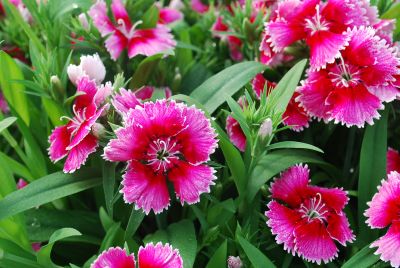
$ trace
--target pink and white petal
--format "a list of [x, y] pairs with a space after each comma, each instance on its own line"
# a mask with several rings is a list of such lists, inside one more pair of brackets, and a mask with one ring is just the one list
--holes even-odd
[[151, 56], [165, 51], [171, 49], [175, 47], [176, 43], [169, 29], [164, 26], [159, 25], [157, 28], [149, 29], [144, 29], [136, 30], [134, 36], [129, 40], [128, 47], [128, 57], [131, 58], [135, 57], [136, 55], [140, 55]]
[[271, 196], [272, 198], [280, 200], [286, 203], [290, 206], [294, 208], [300, 206], [304, 197], [306, 197], [308, 192], [307, 192], [309, 181], [309, 170], [307, 165], [296, 165], [281, 173], [280, 178], [275, 178], [270, 188]]
[[91, 264], [90, 268], [135, 268], [135, 261], [134, 254], [129, 255], [125, 250], [118, 247], [114, 248], [112, 247], [101, 253], [95, 261]]
[[400, 249], [400, 221], [397, 221], [392, 224], [387, 233], [376, 241], [371, 244], [371, 248], [378, 247], [377, 251], [374, 253], [377, 255], [381, 254], [380, 259], [383, 261], [390, 262], [392, 267], [400, 267], [400, 253], [399, 255]]
[[107, 8], [106, 3], [102, 0], [98, 0], [90, 9], [88, 13], [92, 19], [94, 24], [99, 31], [102, 37], [106, 36], [111, 33], [115, 30], [115, 28], [107, 14]]
[[[78, 95], [75, 99], [74, 105], [74, 109], [79, 112], [85, 110], [88, 112], [84, 112], [86, 113], [92, 113], [93, 111], [92, 112], [93, 107], [88, 108], [94, 103], [94, 99], [97, 92], [97, 86], [95, 80], [93, 80], [86, 76], [82, 76], [84, 77], [79, 78], [77, 82], [77, 95]], [[92, 110], [89, 112], [86, 110]]]
[[267, 85], [267, 81], [261, 73], [259, 74], [258, 74], [253, 78], [251, 82], [252, 88], [258, 99], [260, 99], [261, 93], [264, 92], [265, 89], [269, 89], [267, 88], [269, 87], [265, 88]]
[[[114, 16], [115, 22], [116, 22], [124, 27], [127, 32], [129, 32], [132, 26], [132, 24], [127, 11], [125, 8], [125, 7], [121, 0], [112, 0], [111, 9]], [[121, 22], [123, 22], [123, 26], [122, 23]]]
[[106, 82], [105, 84], [101, 84], [97, 89], [96, 96], [95, 94], [94, 100], [95, 104], [99, 107], [101, 104], [105, 102], [108, 97], [112, 94], [113, 90], [114, 90], [112, 85], [111, 82]]
[[387, 155], [387, 174], [391, 173], [391, 171], [396, 171], [400, 173], [400, 155], [398, 151], [393, 149], [394, 148], [388, 148]]
[[122, 52], [128, 45], [128, 41], [124, 35], [118, 31], [115, 31], [114, 33], [107, 38], [105, 42], [105, 46], [111, 57], [114, 61], [120, 56]]
[[113, 97], [112, 104], [118, 113], [119, 113], [123, 116], [127, 116], [129, 109], [134, 109], [137, 105], [141, 105], [141, 101], [140, 100], [133, 91], [124, 89], [125, 88], [120, 88], [119, 93], [118, 93]]
[[210, 193], [210, 186], [214, 185], [214, 181], [216, 178], [214, 169], [206, 165], [197, 165], [197, 166], [181, 161], [177, 161], [174, 167], [169, 171], [168, 175], [168, 179], [173, 183], [176, 194], [180, 201], [182, 205], [185, 203], [192, 204], [196, 203], [200, 201], [200, 195], [203, 193]]
[[159, 23], [164, 24], [168, 24], [182, 19], [183, 18], [183, 14], [179, 11], [171, 8], [161, 8], [159, 11]]
[[303, 129], [308, 127], [309, 125], [310, 118], [304, 108], [300, 106], [298, 102], [295, 99], [299, 96], [299, 92], [295, 92], [288, 105], [283, 115], [282, 116], [284, 125], [291, 126], [291, 130], [298, 132], [298, 131], [302, 131]]
[[170, 203], [170, 199], [165, 176], [162, 174], [156, 174], [150, 167], [138, 162], [134, 161], [129, 164], [126, 172], [123, 176], [123, 180], [122, 182], [123, 188], [121, 189], [125, 202], [135, 204], [136, 209], [142, 209], [147, 215], [152, 209], [157, 214], [161, 212], [168, 207]]
[[141, 159], [142, 155], [144, 154], [146, 149], [149, 142], [147, 135], [139, 127], [132, 125], [127, 125], [126, 127], [117, 129], [116, 131], [117, 139], [111, 139], [110, 141], [104, 149], [104, 158], [109, 161], [117, 162], [120, 161], [125, 162], [137, 159]]
[[317, 72], [309, 72], [309, 76], [298, 89], [299, 95], [296, 100], [301, 103], [300, 104], [307, 112], [310, 116], [314, 116], [325, 121], [327, 121], [329, 117], [328, 113], [330, 109], [330, 105], [325, 102], [327, 98], [334, 88], [331, 81], [328, 77], [328, 73], [324, 70], [321, 70]]
[[194, 11], [200, 14], [202, 14], [208, 11], [209, 10], [209, 6], [202, 3], [201, 0], [191, 0], [191, 6]]
[[83, 139], [80, 143], [70, 150], [67, 158], [65, 162], [63, 171], [66, 173], [72, 173], [81, 167], [86, 161], [86, 160], [91, 153], [95, 152], [98, 145], [98, 141], [96, 137], [94, 135], [90, 134]]
[[348, 43], [349, 37], [344, 34], [336, 34], [329, 31], [317, 31], [307, 38], [306, 41], [310, 48], [310, 64], [312, 69], [325, 68], [327, 64], [332, 63], [340, 56], [340, 51], [343, 50]]
[[237, 120], [233, 118], [233, 117], [229, 115], [226, 120], [226, 128], [228, 136], [230, 140], [240, 151], [244, 152], [246, 148], [246, 137]]
[[330, 213], [327, 218], [328, 225], [327, 226], [327, 230], [331, 237], [336, 240], [344, 246], [345, 246], [347, 242], [352, 242], [355, 238], [351, 229], [350, 230], [350, 225], [346, 216], [343, 212], [342, 212], [338, 214], [334, 213]]
[[316, 262], [317, 264], [321, 264], [321, 262], [327, 263], [333, 260], [338, 254], [338, 249], [333, 240], [327, 231], [325, 225], [319, 219], [315, 219], [310, 222], [305, 221], [301, 224], [294, 230], [295, 242], [295, 248], [296, 252], [306, 260], [312, 262]]
[[372, 86], [368, 87], [368, 91], [372, 94], [376, 96], [383, 102], [390, 102], [396, 99], [400, 96], [400, 89], [395, 86], [391, 84], [387, 84], [389, 85], [384, 85]]
[[266, 32], [269, 37], [268, 42], [271, 43], [274, 52], [279, 52], [283, 50], [283, 49], [297, 41], [301, 40], [305, 37], [305, 33], [302, 28], [294, 27], [286, 21], [282, 20], [278, 20], [276, 21], [268, 22], [266, 25]]
[[268, 209], [265, 213], [265, 215], [268, 219], [267, 224], [271, 229], [271, 233], [277, 237], [275, 239], [278, 244], [284, 244], [284, 249], [290, 253], [294, 254], [295, 250], [295, 242], [294, 231], [297, 225], [302, 219], [301, 215], [296, 211], [282, 205], [275, 201], [270, 201], [268, 204]]
[[387, 180], [382, 180], [381, 186], [378, 186], [378, 192], [373, 196], [372, 200], [368, 204], [369, 208], [366, 210], [365, 215], [368, 219], [366, 221], [370, 227], [375, 228], [383, 228], [387, 226], [394, 220], [399, 218], [400, 209], [398, 205], [400, 201], [400, 175], [397, 171], [392, 171], [388, 176]]
[[55, 128], [49, 138], [49, 140], [50, 146], [48, 150], [51, 161], [56, 162], [63, 158], [68, 154], [68, 150], [66, 149], [68, 146], [70, 142], [71, 135], [71, 131], [68, 129], [68, 125], [64, 125], [66, 126], [60, 126]]
[[182, 147], [181, 151], [185, 159], [189, 162], [193, 164], [201, 163], [209, 160], [210, 154], [212, 154], [218, 146], [216, 137], [217, 137], [216, 131], [211, 125], [210, 120], [205, 116], [204, 112], [197, 108], [193, 106], [189, 107], [184, 107], [182, 116], [185, 117], [186, 121], [185, 123], [187, 127], [183, 131], [179, 133], [176, 137]]
[[341, 123], [349, 127], [352, 126], [363, 127], [367, 123], [373, 126], [373, 120], [380, 117], [378, 110], [383, 108], [383, 105], [379, 98], [369, 92], [363, 85], [360, 84], [352, 87], [339, 89], [331, 92], [326, 101], [331, 107], [329, 114], [330, 114], [329, 118], [337, 123]]
[[145, 247], [140, 246], [138, 253], [138, 264], [140, 268], [183, 268], [183, 261], [179, 253], [179, 251], [168, 244], [164, 245], [160, 242], [155, 245], [151, 243], [146, 244]]
[[347, 203], [348, 203], [349, 199], [346, 192], [341, 188], [327, 188], [315, 186], [309, 186], [308, 189], [308, 196], [313, 197], [320, 193], [322, 200], [328, 208], [332, 209], [336, 211], [336, 213], [339, 213], [343, 210]]

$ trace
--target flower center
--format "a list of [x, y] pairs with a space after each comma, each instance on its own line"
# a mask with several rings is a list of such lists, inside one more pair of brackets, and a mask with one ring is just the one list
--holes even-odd
[[303, 214], [301, 218], [307, 218], [309, 222], [313, 220], [313, 219], [317, 219], [321, 221], [322, 222], [327, 219], [326, 218], [326, 214], [328, 213], [328, 209], [326, 208], [324, 203], [322, 202], [322, 198], [320, 193], [317, 193], [316, 197], [310, 199], [303, 203], [300, 207], [299, 212]]
[[142, 23], [144, 22], [140, 20], [135, 23], [135, 24], [130, 27], [125, 22], [123, 19], [119, 19], [117, 22], [118, 26], [119, 25], [117, 28], [126, 38], [130, 39], [134, 36], [136, 29], [136, 27]]
[[154, 169], [156, 171], [166, 172], [172, 164], [172, 160], [176, 160], [179, 159], [179, 147], [176, 141], [172, 141], [171, 138], [159, 138], [152, 141], [149, 147], [147, 154], [148, 165], [151, 165]]
[[329, 73], [328, 74], [332, 82], [338, 87], [348, 87], [353, 86], [358, 84], [361, 78], [359, 69], [352, 65], [351, 65], [344, 63], [344, 61], [342, 57], [340, 57], [338, 62], [331, 68]]
[[316, 15], [314, 16], [310, 19], [305, 19], [306, 23], [305, 27], [310, 30], [311, 30], [311, 35], [319, 31], [326, 31], [330, 28], [328, 28], [328, 23], [321, 18], [319, 9], [319, 5], [317, 5], [316, 8]]

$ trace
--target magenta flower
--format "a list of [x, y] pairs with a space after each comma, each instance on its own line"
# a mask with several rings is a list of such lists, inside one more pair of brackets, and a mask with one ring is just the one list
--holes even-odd
[[0, 90], [0, 111], [5, 114], [7, 114], [9, 111], [10, 110], [7, 102], [4, 97], [3, 93]]
[[398, 151], [393, 149], [389, 147], [387, 153], [387, 174], [392, 173], [390, 172], [395, 171], [400, 172], [400, 155]]
[[380, 254], [381, 260], [390, 262], [393, 267], [400, 267], [400, 209], [399, 205], [400, 201], [400, 173], [394, 171], [389, 174], [387, 179], [382, 181], [381, 186], [378, 186], [378, 192], [373, 196], [372, 201], [368, 203], [369, 207], [364, 214], [368, 219], [366, 221], [371, 228], [379, 228], [381, 229], [389, 226], [387, 233], [371, 244], [371, 248], [376, 247], [378, 248], [375, 254]]
[[96, 260], [92, 263], [90, 267], [93, 268], [135, 268], [135, 259], [134, 254], [128, 254], [125, 250], [118, 247], [114, 248], [110, 248], [107, 250], [101, 253]]
[[18, 181], [16, 187], [17, 185], [17, 189], [21, 189], [27, 186], [28, 184], [24, 179], [20, 178]]
[[68, 118], [69, 122], [63, 126], [56, 127], [53, 131], [49, 138], [50, 145], [49, 150], [50, 159], [55, 162], [67, 157], [63, 169], [65, 173], [71, 173], [80, 168], [85, 162], [87, 158], [91, 153], [95, 152], [98, 145], [98, 139], [94, 134], [92, 130], [99, 118], [108, 107], [108, 104], [101, 106], [105, 99], [111, 92], [111, 84], [104, 86], [97, 87], [95, 82], [84, 75], [77, 83], [77, 95], [73, 107], [74, 118]]
[[281, 177], [277, 179], [272, 183], [270, 188], [272, 200], [268, 205], [268, 209], [265, 214], [268, 218], [267, 225], [271, 228], [272, 234], [276, 235], [276, 243], [284, 245], [284, 249], [293, 254], [297, 254], [306, 260], [320, 264], [321, 262], [328, 263], [338, 255], [338, 249], [334, 241], [336, 241], [343, 245], [354, 240], [354, 236], [349, 226], [348, 220], [343, 210], [348, 201], [346, 192], [338, 188], [329, 189], [310, 185], [308, 166], [296, 165], [281, 174]]
[[214, 169], [205, 164], [217, 146], [216, 133], [202, 111], [194, 107], [188, 107], [184, 104], [165, 100], [154, 102], [146, 102], [141, 106], [137, 105], [134, 109], [130, 109], [124, 121], [124, 126], [116, 131], [117, 138], [111, 140], [105, 149], [104, 158], [110, 161], [123, 161], [128, 162], [127, 170], [123, 177], [123, 187], [121, 191], [127, 203], [135, 203], [137, 209], [143, 209], [147, 214], [152, 210], [156, 213], [160, 213], [169, 206], [170, 200], [167, 185], [167, 179], [173, 184], [177, 196], [182, 203], [194, 204], [200, 200], [200, 193], [209, 192], [214, 179]]
[[228, 115], [226, 121], [226, 128], [228, 136], [233, 145], [235, 145], [240, 151], [244, 152], [246, 148], [246, 137], [243, 131], [240, 126], [239, 122], [234, 118], [230, 115]]
[[163, 24], [169, 24], [183, 19], [183, 14], [178, 10], [168, 7], [163, 7], [159, 9], [159, 19], [158, 23]]
[[311, 0], [297, 1], [293, 0], [291, 1], [281, 1], [272, 17], [272, 20], [266, 24], [266, 33], [269, 37], [268, 41], [274, 52], [280, 52], [297, 41], [304, 40], [310, 48], [310, 62], [312, 69], [324, 68], [326, 64], [333, 63], [336, 58], [340, 56], [339, 51], [344, 49], [348, 41], [348, 36], [343, 34], [348, 27], [361, 26], [370, 26], [371, 6], [364, 0], [358, 0], [354, 1], [346, 0], [330, 0], [323, 4], [320, 0]]
[[227, 42], [230, 54], [231, 59], [235, 61], [240, 61], [243, 59], [243, 55], [241, 49], [243, 44], [241, 39], [235, 36], [231, 35], [227, 35], [219, 33], [220, 32], [228, 32], [229, 28], [227, 24], [225, 24], [222, 17], [218, 16], [215, 22], [212, 26], [211, 30], [213, 31], [213, 36], [217, 37], [226, 42]]
[[124, 49], [127, 49], [129, 58], [133, 58], [137, 55], [142, 55], [149, 56], [160, 53], [166, 50], [173, 48], [176, 44], [169, 29], [163, 25], [159, 25], [155, 28], [149, 29], [135, 29], [141, 23], [140, 21], [133, 24], [121, 0], [113, 0], [111, 6], [111, 10], [114, 16], [115, 21], [117, 25], [113, 24], [107, 14], [107, 8], [106, 3], [102, 0], [98, 0], [96, 4], [91, 7], [88, 14], [92, 17], [94, 25], [95, 25], [103, 37], [107, 37], [105, 43], [106, 48], [110, 54], [112, 59], [116, 60], [120, 55]]
[[191, 6], [194, 11], [200, 14], [206, 13], [209, 9], [209, 6], [203, 3], [202, 0], [191, 0]]
[[394, 53], [394, 49], [389, 47], [385, 41], [376, 36], [373, 29], [361, 27], [348, 30], [347, 35], [350, 37], [349, 44], [341, 53], [342, 57], [332, 64], [327, 65], [326, 69], [308, 72], [308, 77], [299, 89], [300, 96], [297, 99], [310, 115], [326, 121], [334, 120], [337, 123], [341, 123], [350, 126], [355, 125], [359, 127], [363, 127], [365, 123], [373, 124], [373, 118], [379, 118], [378, 110], [383, 108], [382, 102], [393, 100], [400, 92], [391, 85], [395, 75], [399, 73], [399, 60]]

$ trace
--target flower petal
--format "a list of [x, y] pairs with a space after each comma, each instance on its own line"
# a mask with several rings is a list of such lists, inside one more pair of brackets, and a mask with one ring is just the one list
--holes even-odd
[[68, 154], [68, 150], [66, 149], [68, 146], [70, 142], [71, 135], [71, 131], [69, 130], [67, 125], [63, 126], [60, 126], [55, 128], [49, 138], [50, 145], [49, 150], [49, 156], [51, 160], [51, 161], [56, 162], [63, 158]]
[[138, 253], [138, 266], [141, 268], [183, 268], [183, 261], [180, 255], [178, 250], [173, 248], [168, 244], [164, 245], [160, 242], [155, 245], [151, 243], [146, 244], [145, 247], [140, 246]]
[[105, 42], [105, 46], [108, 52], [110, 53], [111, 57], [114, 61], [119, 57], [123, 50], [127, 47], [128, 43], [128, 41], [126, 37], [120, 32], [119, 31], [115, 31], [114, 33], [107, 38]]
[[97, 138], [91, 134], [89, 134], [77, 145], [70, 150], [68, 154], [68, 156], [64, 165], [64, 167], [63, 171], [66, 173], [72, 173], [76, 170], [80, 168], [86, 161], [87, 157], [92, 153], [96, 151], [98, 144]]
[[125, 250], [118, 247], [114, 248], [110, 248], [107, 250], [102, 252], [95, 261], [91, 264], [90, 268], [135, 268], [135, 259], [133, 254], [129, 255], [127, 253]]
[[99, 0], [90, 8], [89, 12], [88, 12], [92, 19], [94, 24], [99, 31], [102, 37], [106, 36], [111, 33], [115, 30], [115, 28], [107, 14], [107, 8], [106, 4], [103, 0]]
[[355, 237], [353, 234], [351, 228], [350, 230], [350, 225], [346, 216], [343, 212], [342, 212], [338, 214], [330, 213], [327, 219], [328, 224], [327, 229], [327, 230], [331, 237], [338, 241], [340, 243], [345, 246], [347, 242], [351, 242], [353, 241]]
[[246, 148], [246, 137], [237, 120], [233, 118], [233, 117], [229, 115], [226, 120], [226, 128], [228, 136], [230, 140], [240, 151], [244, 152]]
[[395, 221], [391, 226], [386, 234], [373, 243], [372, 242], [371, 247], [379, 247], [375, 253], [376, 254], [381, 254], [380, 259], [387, 262], [390, 261], [391, 267], [400, 267], [400, 253], [399, 255], [400, 249], [400, 221]]
[[388, 175], [391, 171], [395, 171], [400, 172], [400, 155], [398, 151], [393, 149], [394, 148], [388, 148], [387, 155], [387, 173]]

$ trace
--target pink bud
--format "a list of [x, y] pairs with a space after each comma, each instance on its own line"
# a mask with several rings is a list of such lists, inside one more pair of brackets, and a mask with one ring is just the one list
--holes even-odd
[[97, 84], [100, 84], [104, 80], [106, 73], [105, 67], [98, 54], [97, 53], [93, 55], [87, 55], [81, 56], [80, 60], [80, 64], [79, 66], [72, 64], [69, 65], [67, 69], [68, 76], [72, 83], [76, 85], [77, 82], [81, 77], [86, 76], [91, 79], [94, 79]]
[[28, 184], [24, 179], [20, 178], [17, 183], [17, 189], [21, 189], [28, 185]]
[[90, 29], [89, 28], [89, 23], [85, 14], [83, 13], [81, 13], [78, 17], [78, 18], [80, 22], [82, 27], [86, 30]]
[[241, 268], [242, 266], [243, 265], [241, 260], [239, 256], [229, 256], [227, 261], [228, 267], [229, 268]]
[[261, 125], [258, 133], [261, 138], [265, 138], [271, 135], [273, 130], [272, 121], [270, 118], [267, 118]]

